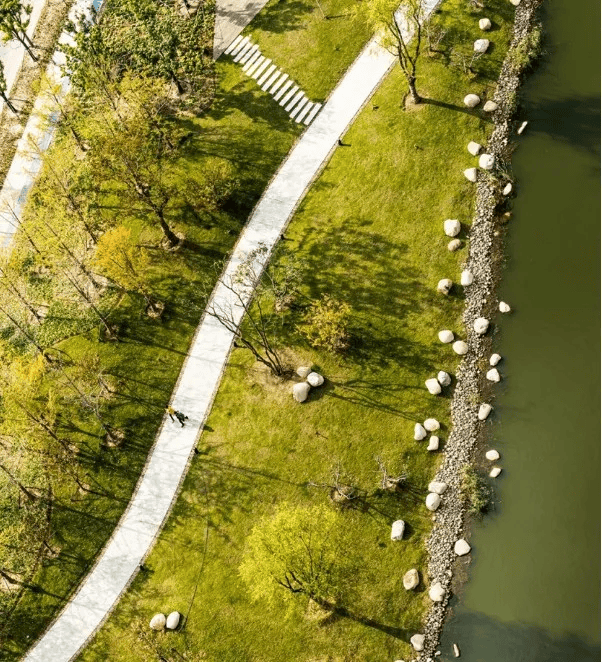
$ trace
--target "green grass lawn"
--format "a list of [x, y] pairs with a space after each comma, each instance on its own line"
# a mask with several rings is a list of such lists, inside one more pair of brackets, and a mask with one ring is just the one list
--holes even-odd
[[[405, 81], [396, 67], [344, 137], [350, 147], [339, 148], [295, 215], [287, 231], [286, 251], [297, 254], [303, 268], [303, 298], [313, 300], [326, 293], [352, 306], [353, 347], [342, 357], [309, 347], [293, 328], [303, 322], [299, 315], [284, 326], [280, 342], [291, 365], [313, 364], [327, 378], [324, 386], [314, 390], [302, 406], [291, 398], [291, 382], [274, 381], [242, 348], [233, 353], [195, 457], [174, 510], [145, 566], [107, 623], [79, 659], [88, 662], [108, 659], [141, 662], [161, 654], [170, 660], [207, 660], [212, 662], [343, 661], [374, 662], [411, 655], [408, 639], [418, 628], [428, 601], [424, 542], [430, 531], [430, 514], [424, 506], [427, 485], [435, 473], [439, 455], [426, 452], [426, 443], [413, 441], [413, 424], [432, 416], [441, 420], [443, 444], [448, 434], [450, 389], [439, 398], [428, 395], [423, 381], [443, 369], [453, 374], [459, 358], [436, 338], [438, 330], [449, 327], [461, 337], [463, 298], [458, 286], [450, 298], [435, 293], [438, 279], [449, 276], [457, 283], [467, 248], [450, 254], [442, 221], [457, 217], [468, 231], [474, 205], [474, 189], [461, 172], [475, 162], [465, 149], [471, 139], [484, 144], [491, 126], [483, 114], [465, 109], [461, 100], [471, 90], [489, 96], [508, 41], [509, 10], [501, 0], [486, 9], [496, 28], [489, 36], [495, 45], [489, 58], [478, 60], [479, 77], [470, 79], [458, 68], [447, 66], [444, 55], [423, 60], [417, 89], [430, 101], [406, 112], [399, 108]], [[332, 467], [339, 462], [352, 482], [372, 494], [361, 507], [340, 513], [352, 533], [363, 564], [356, 581], [357, 595], [347, 607], [353, 617], [318, 622], [303, 598], [286, 599], [276, 608], [252, 602], [238, 574], [247, 535], [260, 517], [271, 513], [282, 502], [304, 505], [327, 501], [326, 491], [306, 486], [308, 481], [329, 482]], [[480, 15], [459, 0], [449, 0], [437, 18], [450, 26], [445, 50], [458, 39], [469, 45], [480, 35], [476, 24]], [[398, 496], [373, 494], [380, 483], [375, 455], [407, 465], [411, 487]], [[149, 633], [148, 622], [155, 612], [178, 610], [187, 617], [180, 633]], [[417, 592], [405, 593], [400, 579], [411, 567], [418, 567], [423, 579]], [[409, 533], [403, 543], [390, 542], [390, 524], [399, 517], [407, 521]]]

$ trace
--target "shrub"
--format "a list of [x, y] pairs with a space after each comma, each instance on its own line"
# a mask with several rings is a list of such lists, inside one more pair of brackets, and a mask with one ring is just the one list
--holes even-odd
[[327, 295], [323, 295], [321, 299], [312, 303], [309, 311], [306, 316], [306, 324], [303, 330], [312, 346], [326, 349], [331, 351], [342, 352], [349, 346], [349, 335], [348, 326], [350, 318], [351, 309], [349, 305], [343, 302], [333, 299]]
[[479, 515], [484, 513], [489, 509], [491, 502], [491, 491], [485, 479], [480, 475], [476, 471], [471, 465], [464, 465], [461, 471], [461, 483], [460, 492], [468, 508], [468, 512], [474, 515]]

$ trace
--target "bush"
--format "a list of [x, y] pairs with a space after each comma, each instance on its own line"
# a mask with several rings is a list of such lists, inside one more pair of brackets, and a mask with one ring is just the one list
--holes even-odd
[[474, 515], [479, 515], [485, 513], [489, 508], [491, 504], [491, 491], [487, 483], [483, 477], [477, 473], [473, 466], [466, 465], [462, 468], [461, 475], [461, 485], [460, 489], [462, 497], [467, 506], [468, 512]]
[[349, 305], [343, 302], [333, 299], [326, 294], [318, 301], [313, 302], [306, 316], [306, 324], [303, 331], [312, 346], [321, 348], [340, 353], [349, 347], [349, 338], [348, 325], [350, 318], [351, 309]]

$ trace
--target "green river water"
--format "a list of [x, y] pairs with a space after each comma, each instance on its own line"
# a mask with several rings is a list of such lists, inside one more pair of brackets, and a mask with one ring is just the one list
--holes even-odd
[[599, 50], [600, 9], [598, 0], [548, 0], [543, 11], [546, 54], [522, 89], [520, 119], [530, 120], [512, 160], [517, 186], [513, 217], [508, 228], [507, 261], [499, 297], [512, 305], [514, 314], [496, 320], [500, 325], [493, 344], [503, 358], [491, 434], [491, 446], [500, 450], [503, 473], [495, 482], [495, 512], [473, 527], [471, 542], [473, 550], [468, 582], [453, 607], [442, 637], [442, 659], [450, 660], [453, 641], [460, 645], [462, 659], [471, 662], [587, 662], [600, 659], [600, 293]]

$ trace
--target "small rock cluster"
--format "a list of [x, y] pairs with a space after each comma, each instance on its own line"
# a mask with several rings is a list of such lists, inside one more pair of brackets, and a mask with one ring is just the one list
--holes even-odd
[[150, 621], [149, 625], [150, 629], [157, 631], [161, 631], [165, 629], [170, 630], [176, 630], [180, 621], [180, 614], [177, 610], [170, 613], [167, 617], [162, 613], [155, 614]]
[[320, 374], [312, 370], [312, 367], [302, 366], [296, 370], [297, 375], [307, 381], [295, 383], [292, 388], [292, 394], [295, 401], [301, 403], [307, 400], [307, 398], [312, 387], [320, 387], [324, 382], [324, 377]]

